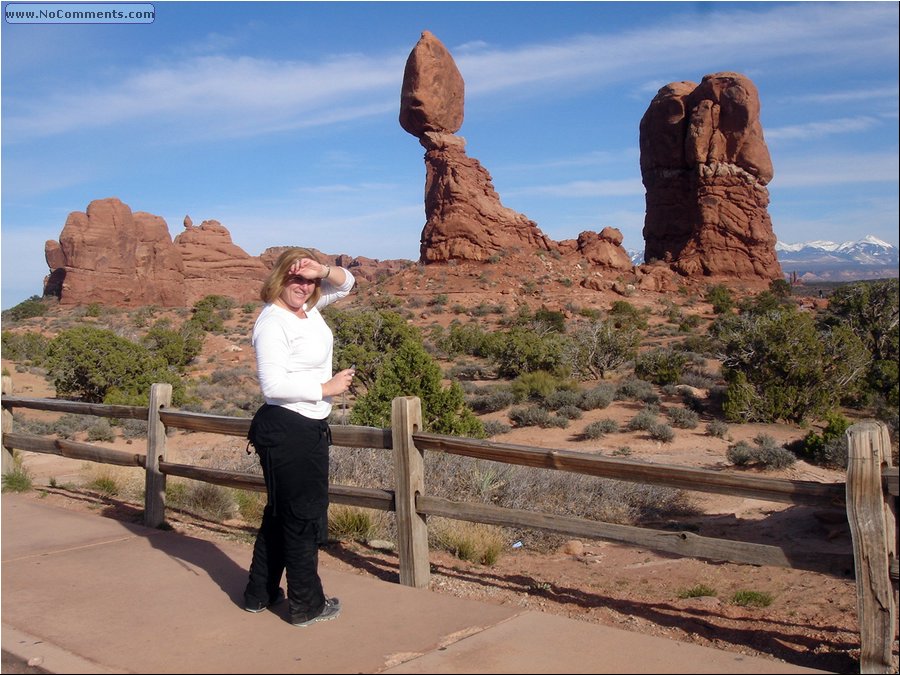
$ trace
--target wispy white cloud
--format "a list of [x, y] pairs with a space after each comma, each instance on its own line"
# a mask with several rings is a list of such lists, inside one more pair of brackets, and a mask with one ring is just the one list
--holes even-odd
[[14, 142], [32, 138], [96, 128], [147, 122], [170, 123], [174, 120], [200, 126], [206, 133], [230, 136], [257, 135], [278, 131], [339, 122], [377, 114], [396, 107], [395, 97], [387, 98], [382, 95], [389, 89], [399, 90], [403, 59], [377, 59], [358, 56], [337, 57], [316, 63], [271, 60], [248, 57], [204, 56], [162, 67], [151, 67], [131, 75], [115, 84], [86, 91], [54, 93], [25, 102], [15, 99], [8, 101], [9, 111], [4, 120], [7, 132], [4, 136]]
[[618, 150], [599, 150], [566, 157], [553, 157], [540, 161], [518, 161], [513, 164], [499, 165], [491, 168], [497, 171], [509, 172], [514, 171], [528, 171], [620, 165], [626, 165], [630, 168], [636, 167], [639, 160], [639, 149], [634, 146]]
[[[423, 208], [421, 204], [396, 204], [377, 209], [372, 208], [332, 215], [334, 210], [329, 204], [307, 204], [308, 208], [295, 210], [296, 216], [284, 216], [282, 212], [268, 215], [240, 212], [231, 213], [227, 226], [234, 242], [253, 255], [258, 255], [267, 247], [286, 244], [311, 246], [328, 253], [341, 253], [379, 258], [398, 258], [417, 259], [419, 239], [424, 222]], [[264, 238], [260, 236], [259, 224], [263, 220], [266, 224]]]
[[845, 184], [868, 183], [892, 183], [896, 185], [900, 179], [900, 167], [897, 153], [853, 153], [826, 155], [789, 156], [774, 162], [775, 166], [775, 177], [770, 185], [771, 190], [786, 188], [815, 188]]
[[558, 89], [571, 87], [573, 81], [590, 79], [589, 85], [596, 89], [608, 84], [644, 78], [642, 90], [653, 92], [671, 80], [652, 80], [647, 77], [678, 70], [677, 80], [689, 78], [693, 69], [698, 80], [704, 75], [712, 53], [717, 63], [742, 62], [745, 54], [752, 53], [775, 65], [782, 59], [815, 56], [819, 66], [847, 59], [849, 53], [856, 59], [876, 63], [882, 58], [896, 61], [898, 50], [896, 38], [883, 26], [896, 24], [896, 9], [879, 3], [835, 4], [815, 6], [778, 6], [768, 13], [725, 9], [707, 14], [699, 22], [696, 16], [669, 21], [661, 25], [610, 35], [583, 35], [561, 43], [525, 46], [510, 50], [486, 50], [457, 60], [466, 80], [468, 93], [477, 94], [504, 88], [543, 85], [539, 90], [544, 93], [548, 85]]
[[[96, 129], [150, 125], [169, 127], [176, 140], [252, 136], [343, 122], [395, 111], [408, 45], [393, 53], [379, 56], [339, 55], [315, 61], [293, 61], [240, 56], [206, 55], [160, 64], [158, 60], [111, 83], [75, 90], [53, 90], [23, 101], [17, 94], [5, 99], [6, 142]], [[667, 83], [650, 84], [662, 73], [680, 72], [679, 78], [703, 75], [712, 53], [719, 64], [737, 61], [748, 52], [760, 54], [773, 65], [786, 57], [816, 56], [820, 67], [835, 58], [875, 63], [897, 58], [897, 37], [882, 28], [896, 22], [896, 8], [890, 3], [827, 3], [814, 6], [778, 5], [771, 11], [722, 10], [702, 15], [622, 33], [578, 36], [569, 40], [504, 49], [478, 44], [464, 44], [456, 59], [465, 78], [468, 96], [481, 96], [518, 87], [517, 95], [538, 98], [586, 87], [599, 91], [610, 85], [642, 78], [646, 89]], [[205, 50], [231, 44], [227, 36], [211, 35], [202, 43]]]
[[789, 97], [782, 97], [782, 102], [793, 103], [825, 103], [829, 104], [840, 103], [867, 102], [876, 100], [889, 99], [895, 102], [900, 94], [900, 89], [896, 86], [882, 86], [877, 87], [822, 93], [796, 94]]
[[398, 185], [390, 183], [361, 183], [359, 184], [334, 184], [322, 185], [302, 186], [297, 189], [298, 192], [312, 194], [358, 194], [369, 196], [374, 193], [399, 189]]
[[815, 121], [802, 124], [771, 128], [767, 128], [764, 133], [767, 141], [803, 140], [832, 135], [864, 132], [883, 123], [878, 118], [868, 115], [820, 121]]
[[544, 185], [516, 188], [505, 192], [510, 196], [528, 195], [540, 195], [575, 198], [586, 197], [590, 198], [644, 195], [644, 188], [640, 179], [637, 179], [611, 180], [600, 180], [594, 181], [582, 180], [553, 185]]

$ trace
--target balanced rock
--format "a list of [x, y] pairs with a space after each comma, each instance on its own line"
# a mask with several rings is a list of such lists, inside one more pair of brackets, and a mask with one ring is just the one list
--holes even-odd
[[400, 124], [408, 132], [417, 137], [425, 149], [426, 178], [425, 197], [426, 223], [420, 240], [420, 260], [426, 264], [453, 260], [488, 261], [492, 256], [517, 251], [551, 250], [553, 244], [528, 217], [503, 206], [486, 169], [476, 160], [466, 156], [464, 138], [454, 135], [463, 122], [464, 82], [452, 57], [441, 42], [426, 30], [410, 54], [406, 64], [401, 92]]
[[748, 279], [777, 279], [783, 277], [774, 249], [776, 241], [768, 211], [769, 195], [766, 187], [774, 173], [759, 118], [760, 107], [757, 89], [749, 79], [737, 73], [724, 72], [704, 76], [702, 83], [676, 82], [659, 89], [640, 122], [641, 173], [646, 192], [645, 243], [644, 260], [668, 262], [677, 273], [689, 276], [723, 276]]
[[401, 93], [400, 123], [402, 128], [417, 138], [426, 132], [442, 132], [455, 133], [461, 128], [464, 116], [464, 81], [452, 57], [444, 45], [429, 31], [425, 31], [407, 59]]

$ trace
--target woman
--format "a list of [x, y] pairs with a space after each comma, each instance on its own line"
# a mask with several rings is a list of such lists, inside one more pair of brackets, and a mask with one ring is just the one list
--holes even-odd
[[291, 624], [301, 626], [336, 618], [340, 611], [339, 599], [325, 597], [318, 573], [318, 546], [327, 540], [327, 522], [330, 431], [327, 423], [332, 397], [348, 390], [355, 372], [351, 368], [332, 375], [333, 335], [318, 310], [349, 293], [356, 280], [347, 270], [320, 263], [309, 250], [292, 247], [281, 254], [261, 289], [261, 298], [266, 304], [255, 323], [252, 340], [256, 355], [257, 371], [265, 403], [253, 417], [248, 437], [260, 457], [268, 498], [257, 537], [244, 598], [246, 610], [257, 613], [284, 599], [280, 584], [282, 574], [286, 572]]

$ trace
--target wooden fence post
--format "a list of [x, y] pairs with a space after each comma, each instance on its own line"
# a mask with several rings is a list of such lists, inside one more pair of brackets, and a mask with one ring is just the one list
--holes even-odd
[[[2, 446], [2, 474], [4, 475], [13, 470], [15, 466], [14, 459], [10, 451]], [[12, 411], [4, 407], [2, 410], [2, 433], [7, 433], [12, 431], [13, 420]], [[11, 376], [2, 376], [2, 395], [7, 396], [12, 395], [13, 391], [13, 384]]]
[[416, 512], [416, 495], [424, 493], [424, 468], [423, 453], [415, 447], [412, 438], [413, 433], [420, 431], [422, 423], [421, 400], [416, 397], [397, 397], [392, 400], [392, 436], [394, 457], [396, 517], [398, 535], [400, 583], [418, 588], [428, 587], [430, 579], [430, 569], [427, 526], [425, 516]]
[[156, 383], [151, 386], [149, 401], [146, 462], [144, 524], [148, 527], [157, 528], [165, 522], [165, 504], [166, 476], [159, 471], [159, 460], [166, 460], [166, 429], [159, 416], [160, 407], [169, 407], [172, 397], [172, 385], [167, 383]]
[[860, 673], [894, 673], [892, 666], [892, 646], [897, 614], [892, 585], [889, 576], [890, 561], [896, 556], [896, 525], [894, 515], [882, 486], [882, 466], [891, 467], [890, 441], [886, 425], [879, 422], [856, 423], [848, 429], [847, 511], [853, 545], [860, 632]]

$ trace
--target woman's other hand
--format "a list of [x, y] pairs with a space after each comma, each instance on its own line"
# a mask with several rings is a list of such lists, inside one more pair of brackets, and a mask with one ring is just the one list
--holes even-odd
[[349, 389], [356, 371], [352, 367], [338, 372], [328, 381], [322, 385], [323, 397], [332, 397], [346, 392]]

